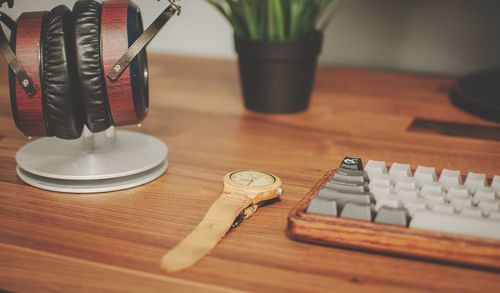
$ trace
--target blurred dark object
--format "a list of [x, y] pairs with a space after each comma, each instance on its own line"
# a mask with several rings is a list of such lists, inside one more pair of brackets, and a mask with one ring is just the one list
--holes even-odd
[[12, 8], [14, 4], [14, 0], [0, 0], [0, 6], [1, 8], [6, 1], [7, 3], [9, 8]]
[[494, 68], [472, 73], [458, 79], [455, 84], [450, 95], [452, 102], [461, 109], [472, 114], [491, 121], [500, 122], [500, 68]]

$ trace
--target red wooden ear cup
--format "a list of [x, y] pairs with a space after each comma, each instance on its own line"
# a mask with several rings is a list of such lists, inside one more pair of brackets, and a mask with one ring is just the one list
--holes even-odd
[[36, 92], [32, 97], [28, 96], [22, 87], [17, 81], [13, 71], [9, 69], [9, 82], [12, 112], [15, 123], [18, 129], [26, 136], [49, 136], [51, 135], [45, 119], [40, 78], [40, 55], [41, 33], [42, 21], [46, 12], [31, 12], [21, 14], [17, 22], [16, 26], [11, 32], [11, 45], [27, 73], [31, 77], [36, 88]]
[[87, 127], [93, 132], [99, 132], [109, 128], [112, 124], [106, 90], [105, 75], [101, 55], [101, 38], [100, 34], [101, 26], [101, 4], [95, 1], [79, 0], [75, 5], [73, 9], [75, 38], [76, 43], [75, 47], [78, 79], [80, 83], [81, 96], [86, 115], [85, 119]]
[[41, 72], [42, 94], [45, 108], [44, 111], [48, 126], [52, 135], [64, 139], [75, 139], [80, 137], [83, 130], [84, 121], [83, 116], [83, 108], [80, 103], [76, 70], [76, 66], [73, 29], [73, 19], [71, 11], [65, 5], [60, 5], [51, 10], [46, 16], [42, 25], [42, 47]]
[[[116, 126], [138, 123], [147, 115], [148, 109], [148, 104], [147, 89], [147, 68], [142, 62], [142, 70], [140, 74], [131, 74], [131, 66], [127, 67], [119, 77], [114, 81], [106, 76], [105, 80], [106, 84], [109, 105], [113, 122]], [[139, 15], [137, 6], [127, 0], [104, 0], [102, 6], [101, 30], [102, 48], [102, 55], [105, 73], [109, 72], [122, 55], [126, 52], [130, 44], [135, 40], [134, 36], [129, 35], [129, 26], [138, 26], [136, 17]], [[134, 95], [133, 83], [137, 83], [136, 94]], [[143, 79], [141, 82], [136, 79], [140, 75]]]

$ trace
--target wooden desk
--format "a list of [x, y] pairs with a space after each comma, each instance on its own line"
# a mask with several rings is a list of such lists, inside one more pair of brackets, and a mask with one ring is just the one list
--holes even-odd
[[[237, 290], [270, 292], [319, 291], [329, 292], [372, 291], [409, 291], [492, 292], [500, 290], [500, 274], [425, 262], [305, 244], [289, 240], [285, 235], [288, 212], [327, 170], [336, 166], [345, 155], [382, 160], [488, 172], [489, 176], [500, 171], [500, 141], [473, 139], [407, 130], [415, 118], [495, 126], [460, 111], [450, 105], [447, 92], [452, 83], [452, 78], [325, 67], [320, 68], [310, 110], [302, 114], [266, 116], [248, 112], [243, 109], [235, 62], [162, 56], [150, 57], [151, 77], [151, 114], [140, 130], [162, 138], [169, 146], [170, 167], [163, 177], [145, 186], [121, 192], [96, 195], [72, 195], [42, 191], [21, 183], [15, 173], [15, 152], [27, 141], [15, 128], [11, 119], [3, 70], [0, 103], [0, 266], [0, 288], [23, 292], [59, 291], [66, 292], [103, 291], [107, 292], [228, 291]], [[174, 275], [164, 275], [158, 265], [161, 255], [187, 235], [200, 220], [210, 205], [220, 194], [223, 175], [229, 170], [246, 167], [264, 169], [279, 175], [285, 182], [285, 192], [280, 203], [264, 208], [228, 235], [212, 253], [191, 270]]]

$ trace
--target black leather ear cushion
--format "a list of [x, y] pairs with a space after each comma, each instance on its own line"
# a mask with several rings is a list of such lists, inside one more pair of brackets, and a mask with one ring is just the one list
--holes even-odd
[[104, 71], [101, 56], [101, 39], [100, 35], [101, 25], [101, 14], [102, 8], [101, 4], [95, 1], [79, 0], [75, 5], [73, 9], [75, 38], [76, 42], [76, 50], [77, 70], [78, 78], [80, 82], [82, 102], [85, 109], [87, 127], [93, 132], [103, 131], [112, 125], [104, 77]]
[[73, 19], [71, 11], [65, 5], [60, 5], [51, 10], [44, 19], [42, 26], [41, 82], [44, 105], [44, 111], [51, 134], [57, 137], [65, 139], [72, 139], [79, 138], [82, 132], [84, 122], [83, 115], [83, 111], [80, 101], [78, 86], [78, 81], [76, 75], [76, 63], [74, 50]]

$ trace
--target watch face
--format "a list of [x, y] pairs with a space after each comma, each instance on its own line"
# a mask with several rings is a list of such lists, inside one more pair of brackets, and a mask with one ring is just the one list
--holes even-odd
[[247, 186], [252, 187], [260, 187], [267, 186], [271, 185], [276, 182], [276, 178], [269, 174], [262, 172], [257, 171], [253, 171], [247, 170], [249, 171], [236, 171], [230, 175], [230, 179], [234, 182], [238, 184]]

